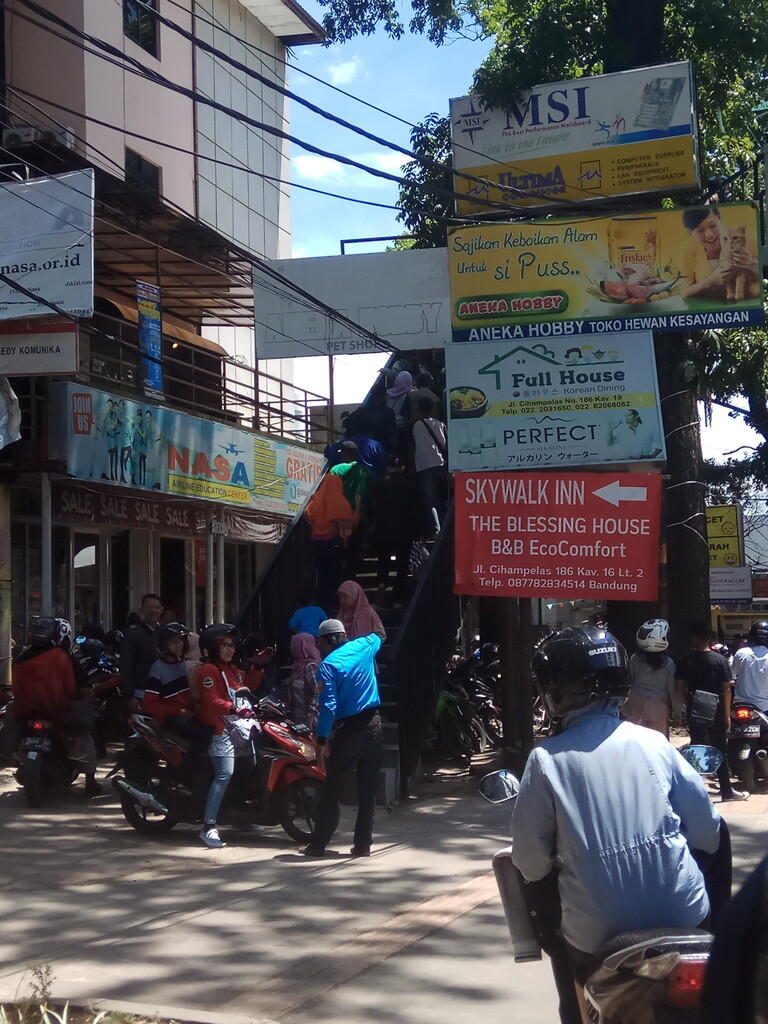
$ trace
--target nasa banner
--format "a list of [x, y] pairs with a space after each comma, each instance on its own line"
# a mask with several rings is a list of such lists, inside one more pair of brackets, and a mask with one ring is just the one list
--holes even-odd
[[[66, 463], [68, 474], [80, 480], [211, 501], [294, 516], [300, 510], [320, 477], [325, 460], [321, 454], [211, 420], [197, 418], [147, 402], [135, 401], [87, 387], [68, 383], [53, 385], [51, 399], [58, 412], [49, 419], [56, 426], [50, 439], [52, 453]], [[67, 423], [67, 430], [62, 434], [61, 423]]]

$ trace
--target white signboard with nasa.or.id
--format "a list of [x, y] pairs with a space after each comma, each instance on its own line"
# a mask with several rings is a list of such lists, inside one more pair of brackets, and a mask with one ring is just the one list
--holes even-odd
[[560, 468], [600, 464], [665, 461], [666, 455], [651, 332], [603, 334], [600, 338], [546, 338], [542, 343], [528, 339], [518, 344], [505, 342], [447, 346], [446, 353], [449, 459], [451, 471]]
[[[271, 261], [270, 266], [307, 292], [390, 344], [404, 351], [444, 347], [451, 334], [447, 249], [435, 249], [356, 254]], [[378, 350], [374, 342], [330, 318], [311, 302], [254, 267], [254, 295], [258, 359], [277, 359], [309, 356], [371, 353]]]
[[0, 185], [0, 320], [12, 320], [36, 316], [50, 317], [53, 312], [89, 317], [93, 314], [94, 273], [93, 259], [94, 191], [94, 170], [86, 169], [60, 175]]

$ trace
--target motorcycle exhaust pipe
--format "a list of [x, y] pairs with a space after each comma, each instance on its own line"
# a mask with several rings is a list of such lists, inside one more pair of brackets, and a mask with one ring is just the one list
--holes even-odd
[[763, 761], [768, 759], [768, 751], [764, 749], [760, 749], [755, 752], [755, 756], [758, 760]]
[[142, 791], [129, 784], [124, 778], [114, 778], [112, 785], [116, 792], [127, 794], [135, 802], [147, 809], [162, 815], [168, 815], [168, 809], [161, 804], [152, 794]]

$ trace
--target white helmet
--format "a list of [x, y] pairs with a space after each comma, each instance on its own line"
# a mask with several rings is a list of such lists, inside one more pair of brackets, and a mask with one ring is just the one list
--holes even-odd
[[668, 639], [669, 623], [664, 619], [658, 618], [645, 621], [639, 628], [636, 635], [636, 640], [640, 650], [651, 653], [659, 653], [668, 649]]
[[63, 618], [56, 618], [55, 621], [57, 625], [57, 633], [54, 641], [54, 645], [68, 651], [72, 644], [72, 627], [68, 620]]

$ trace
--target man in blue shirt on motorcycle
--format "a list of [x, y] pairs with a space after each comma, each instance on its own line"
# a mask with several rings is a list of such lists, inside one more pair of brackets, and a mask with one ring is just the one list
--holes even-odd
[[628, 691], [626, 650], [611, 634], [592, 626], [565, 629], [544, 641], [533, 658], [532, 671], [550, 715], [561, 723], [561, 733], [543, 741], [529, 756], [512, 816], [513, 862], [528, 882], [538, 881], [557, 869], [562, 915], [562, 928], [576, 981], [582, 985], [599, 964], [598, 949], [608, 939], [620, 933], [657, 927], [698, 927], [711, 911], [703, 877], [690, 848], [712, 853], [718, 849], [720, 820], [699, 777], [660, 733], [619, 719], [619, 709]]
[[375, 671], [375, 657], [381, 647], [381, 637], [375, 633], [348, 641], [344, 626], [340, 621], [331, 619], [320, 624], [317, 641], [323, 659], [317, 671], [317, 680], [322, 686], [317, 726], [318, 766], [326, 768], [326, 777], [313, 836], [304, 853], [309, 856], [322, 857], [338, 823], [340, 799], [346, 779], [352, 772], [356, 772], [358, 785], [358, 807], [352, 856], [370, 856], [382, 746], [382, 729], [379, 711], [380, 701]]

